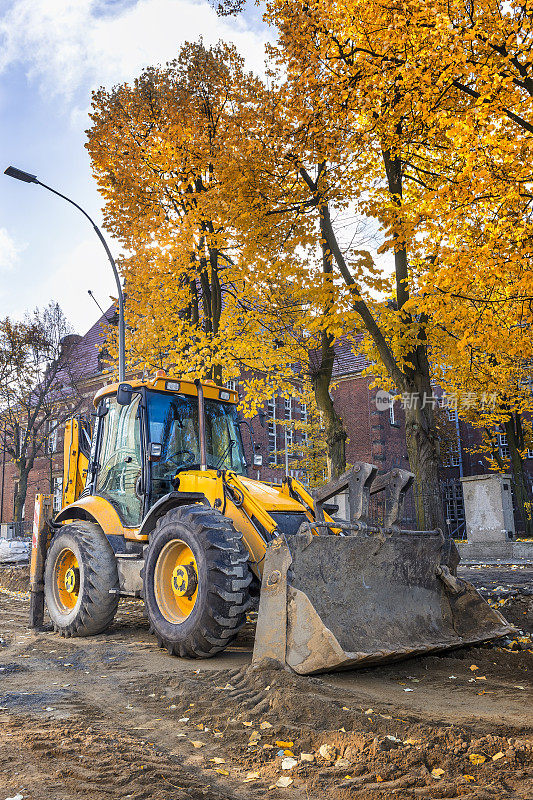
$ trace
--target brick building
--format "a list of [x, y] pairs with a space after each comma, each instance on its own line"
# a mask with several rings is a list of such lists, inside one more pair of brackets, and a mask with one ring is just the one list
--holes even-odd
[[[409, 469], [404, 431], [405, 417], [401, 403], [397, 401], [389, 408], [380, 411], [376, 404], [376, 389], [370, 388], [372, 377], [361, 374], [370, 365], [362, 354], [353, 350], [347, 340], [337, 342], [333, 379], [334, 383], [333, 396], [348, 433], [346, 452], [348, 462], [365, 461], [376, 464], [383, 472], [395, 467]], [[289, 453], [290, 474], [306, 482], [305, 472], [300, 468], [294, 469], [294, 463], [306, 435], [294, 423], [307, 422], [307, 408], [294, 397], [278, 396], [270, 401], [264, 411], [250, 421], [255, 449], [254, 453], [249, 426], [243, 423], [241, 430], [250, 476], [261, 480], [279, 482], [285, 473], [285, 453]], [[457, 537], [464, 533], [464, 512], [460, 477], [485, 473], [489, 469], [482, 457], [471, 452], [480, 441], [480, 432], [458, 419], [456, 410], [449, 408], [446, 412], [451, 433], [446, 453], [443, 460], [441, 477], [450, 532]], [[83, 396], [82, 413], [93, 414], [93, 397], [101, 386], [113, 380], [112, 372], [107, 365], [103, 326], [113, 319], [114, 310], [110, 309], [83, 337], [78, 337], [73, 356], [83, 377], [81, 392]], [[53, 493], [55, 509], [59, 509], [61, 504], [63, 457], [63, 431], [59, 429], [49, 438], [47, 450], [37, 461], [29, 479], [24, 519], [29, 527], [33, 518], [34, 495], [39, 492]], [[3, 454], [0, 496], [0, 519], [5, 522], [13, 520], [13, 501], [16, 476], [14, 467]], [[414, 505], [411, 497], [406, 499], [405, 522], [414, 522]], [[238, 390], [242, 398], [243, 390], [235, 380], [227, 385]], [[527, 463], [529, 470], [533, 474], [533, 451]], [[500, 446], [505, 456], [505, 437], [500, 437]]]

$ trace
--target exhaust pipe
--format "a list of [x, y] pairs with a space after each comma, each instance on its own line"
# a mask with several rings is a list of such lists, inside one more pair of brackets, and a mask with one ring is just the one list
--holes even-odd
[[195, 384], [197, 388], [198, 402], [199, 439], [200, 441], [200, 471], [207, 471], [206, 442], [205, 413], [205, 409], [203, 388], [200, 380], [195, 378]]

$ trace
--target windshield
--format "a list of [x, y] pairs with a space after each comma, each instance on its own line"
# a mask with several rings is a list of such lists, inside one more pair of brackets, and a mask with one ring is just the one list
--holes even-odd
[[[147, 395], [149, 434], [150, 442], [162, 443], [161, 460], [152, 464], [152, 479], [154, 483], [153, 489], [158, 496], [172, 490], [172, 479], [180, 469], [199, 467], [200, 460], [198, 413], [198, 398], [185, 395], [160, 393], [148, 391]], [[205, 399], [207, 466], [211, 468], [229, 469], [240, 474], [245, 474], [245, 462], [237, 415], [236, 406], [212, 400]]]

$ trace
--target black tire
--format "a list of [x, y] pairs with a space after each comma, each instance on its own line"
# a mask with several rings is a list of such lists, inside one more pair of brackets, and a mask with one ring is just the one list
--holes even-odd
[[[193, 658], [208, 658], [224, 650], [235, 637], [246, 620], [246, 612], [250, 606], [249, 587], [252, 577], [248, 563], [248, 553], [240, 534], [229, 520], [216, 510], [199, 504], [175, 507], [158, 520], [146, 553], [143, 571], [143, 590], [148, 619], [160, 645], [174, 655]], [[173, 621], [166, 616], [157, 597], [155, 576], [161, 554], [175, 541], [183, 542], [192, 552], [197, 566], [197, 589], [192, 610], [181, 622]]]
[[[82, 521], [65, 525], [53, 540], [47, 554], [45, 569], [45, 600], [55, 631], [66, 637], [95, 635], [106, 629], [114, 618], [118, 604], [118, 595], [110, 593], [110, 589], [118, 588], [118, 573], [114, 552], [98, 524]], [[78, 564], [77, 576], [78, 586], [77, 596], [66, 599], [74, 604], [72, 608], [62, 602], [61, 596], [66, 597], [63, 590], [59, 590], [61, 563], [64, 558], [72, 558], [67, 554], [73, 554]]]

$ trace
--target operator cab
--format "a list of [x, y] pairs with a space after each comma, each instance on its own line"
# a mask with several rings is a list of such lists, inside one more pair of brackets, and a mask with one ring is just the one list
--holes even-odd
[[246, 464], [237, 411], [238, 393], [207, 383], [165, 379], [157, 376], [152, 380], [104, 387], [95, 397], [97, 412], [85, 493], [97, 495], [109, 501], [117, 511], [125, 527], [137, 527], [153, 505], [164, 496], [175, 489], [179, 473], [185, 470], [228, 470], [246, 476]]

